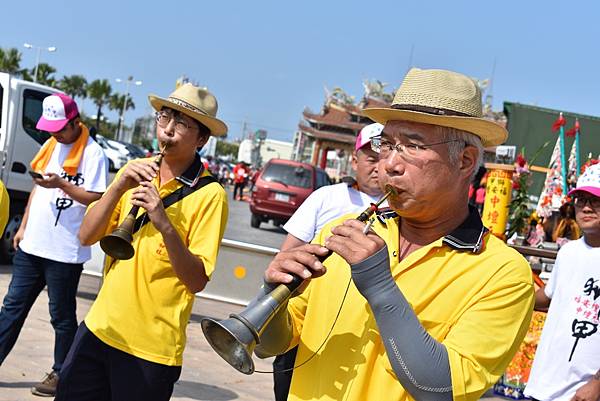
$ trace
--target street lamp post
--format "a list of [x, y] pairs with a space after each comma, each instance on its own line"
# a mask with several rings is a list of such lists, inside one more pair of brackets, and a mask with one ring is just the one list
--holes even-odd
[[125, 96], [122, 109], [120, 115], [117, 133], [116, 138], [117, 140], [121, 140], [121, 132], [124, 126], [124, 116], [126, 109], [127, 102], [129, 94], [129, 87], [131, 83], [137, 86], [143, 85], [141, 80], [133, 81], [133, 77], [129, 76], [126, 81], [116, 77], [115, 81], [119, 83], [125, 82], [126, 86]]
[[41, 50], [46, 50], [49, 52], [54, 52], [58, 49], [57, 48], [53, 46], [46, 47], [40, 46], [35, 46], [31, 44], [25, 42], [24, 47], [30, 49], [37, 49], [36, 58], [34, 73], [34, 82], [37, 82], [38, 74], [38, 68], [40, 57]]

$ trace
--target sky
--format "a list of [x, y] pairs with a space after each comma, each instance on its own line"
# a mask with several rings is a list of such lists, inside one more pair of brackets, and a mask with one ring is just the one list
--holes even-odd
[[[264, 128], [271, 139], [291, 141], [305, 107], [319, 112], [325, 99], [325, 88], [340, 87], [358, 99], [362, 97], [364, 79], [378, 79], [397, 89], [410, 66], [454, 70], [479, 79], [492, 78], [493, 110], [501, 110], [503, 100], [600, 116], [600, 56], [598, 41], [600, 37], [600, 3], [589, 1], [556, 2], [498, 1], [491, 2], [473, 1], [312, 1], [191, 1], [152, 2], [148, 1], [33, 1], [4, 1], [1, 8], [0, 48], [17, 47], [22, 53], [22, 67], [33, 68], [37, 52], [23, 47], [24, 43], [58, 48], [55, 53], [41, 52], [41, 60], [57, 68], [56, 76], [82, 74], [89, 80], [109, 79], [114, 91], [125, 93], [125, 84], [114, 81], [132, 76], [144, 84], [129, 88], [136, 107], [125, 114], [126, 124], [131, 125], [135, 118], [152, 112], [146, 97], [151, 93], [166, 97], [174, 90], [175, 82], [182, 74], [208, 88], [219, 100], [218, 116], [229, 126], [229, 139], [240, 138], [244, 121], [249, 132]], [[88, 100], [82, 106], [86, 114], [95, 114], [95, 106]], [[116, 120], [116, 113], [108, 113], [109, 119]]]

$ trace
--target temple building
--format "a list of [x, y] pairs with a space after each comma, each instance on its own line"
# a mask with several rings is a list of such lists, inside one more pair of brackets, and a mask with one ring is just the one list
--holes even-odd
[[375, 107], [388, 107], [391, 103], [394, 94], [383, 92], [385, 85], [379, 81], [364, 81], [365, 92], [361, 100], [356, 104], [354, 97], [348, 95], [340, 88], [336, 88], [331, 91], [326, 90], [326, 97], [325, 102], [320, 112], [316, 113], [307, 108], [303, 112], [303, 118], [294, 137], [293, 152], [293, 160], [310, 163], [326, 170], [330, 177], [337, 178], [352, 174], [351, 167], [351, 156], [358, 132], [366, 125], [371, 124], [371, 120], [361, 115], [361, 109]]
[[[387, 84], [375, 80], [363, 82], [364, 93], [360, 101], [356, 102], [353, 96], [349, 96], [340, 88], [335, 88], [331, 91], [326, 89], [325, 102], [319, 113], [314, 112], [307, 108], [303, 111], [303, 117], [294, 136], [292, 155], [293, 160], [309, 163], [323, 168], [331, 178], [340, 178], [347, 175], [352, 175], [351, 164], [351, 156], [358, 133], [364, 126], [373, 122], [361, 114], [362, 109], [374, 107], [388, 107], [392, 103], [394, 91], [387, 92], [383, 91]], [[492, 111], [492, 98], [489, 92], [484, 101], [483, 113], [485, 118], [506, 126], [507, 122], [504, 113]], [[495, 158], [496, 148], [485, 148], [484, 160], [493, 162]], [[485, 93], [490, 80], [476, 80], [483, 93]]]

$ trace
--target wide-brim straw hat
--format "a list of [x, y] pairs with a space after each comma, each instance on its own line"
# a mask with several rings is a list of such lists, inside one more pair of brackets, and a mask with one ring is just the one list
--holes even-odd
[[382, 124], [396, 120], [423, 123], [454, 128], [475, 134], [480, 137], [484, 147], [496, 146], [505, 142], [508, 136], [507, 130], [497, 123], [482, 118], [482, 102], [480, 88], [473, 79], [455, 72], [443, 70], [424, 70], [413, 67], [407, 74], [396, 94], [390, 108], [371, 108], [363, 110], [363, 114], [374, 121]]
[[226, 134], [228, 130], [227, 125], [222, 121], [216, 118], [218, 107], [217, 101], [214, 95], [204, 88], [197, 87], [190, 83], [186, 83], [178, 88], [165, 99], [153, 94], [149, 95], [148, 98], [151, 105], [156, 111], [160, 111], [164, 106], [178, 111], [200, 122], [208, 128], [212, 136], [222, 136]]

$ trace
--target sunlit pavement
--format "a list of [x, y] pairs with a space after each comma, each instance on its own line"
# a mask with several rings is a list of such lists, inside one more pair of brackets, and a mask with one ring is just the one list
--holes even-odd
[[[202, 316], [208, 316], [220, 319], [227, 317], [230, 313], [241, 310], [239, 306], [198, 298], [195, 304], [192, 319], [187, 330], [188, 340], [181, 377], [176, 385], [172, 400], [216, 400], [220, 401], [233, 400], [264, 401], [272, 399], [272, 374], [256, 374], [248, 376], [236, 371], [220, 358], [210, 347], [203, 336], [199, 321]], [[13, 350], [0, 368], [0, 401], [40, 400], [44, 399], [31, 394], [30, 388], [44, 377], [45, 372], [49, 371], [52, 365], [52, 359], [54, 336], [49, 317], [47, 292], [43, 291], [31, 310], [18, 340]], [[83, 275], [81, 281], [78, 296], [78, 316], [80, 320], [85, 316], [100, 285], [99, 278]], [[4, 298], [10, 279], [10, 266], [0, 266], [0, 297]], [[258, 370], [271, 371], [271, 360], [260, 360], [256, 358], [255, 362]]]

